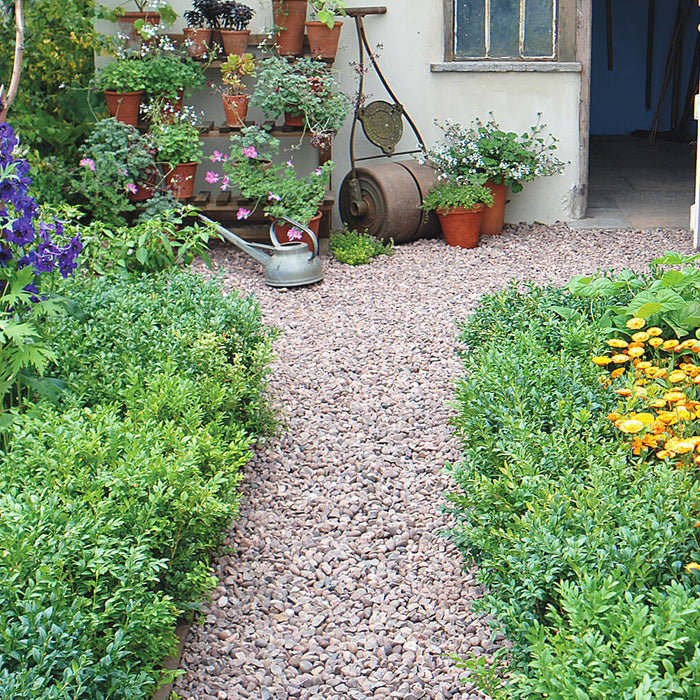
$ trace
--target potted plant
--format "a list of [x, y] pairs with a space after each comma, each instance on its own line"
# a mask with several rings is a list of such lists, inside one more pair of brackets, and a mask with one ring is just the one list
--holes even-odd
[[173, 120], [163, 119], [156, 116], [151, 125], [148, 137], [156, 152], [157, 161], [163, 169], [166, 189], [177, 199], [187, 199], [192, 197], [194, 192], [194, 181], [198, 164], [202, 157], [202, 149], [199, 137], [199, 130], [191, 113], [183, 111]]
[[224, 88], [222, 99], [227, 124], [232, 127], [240, 127], [244, 126], [248, 110], [249, 96], [246, 91], [246, 87], [243, 81], [244, 77], [253, 75], [255, 68], [255, 61], [252, 54], [247, 53], [240, 55], [231, 53], [221, 67], [221, 78]]
[[125, 36], [125, 48], [139, 50], [144, 37], [148, 38], [155, 30], [163, 25], [168, 26], [176, 20], [177, 14], [166, 0], [132, 0], [132, 6], [136, 10], [124, 10], [123, 4], [113, 9], [102, 8], [98, 16], [102, 18], [117, 22], [120, 28], [120, 34]]
[[286, 126], [305, 129], [311, 132], [317, 143], [326, 143], [333, 138], [349, 113], [350, 107], [350, 100], [340, 89], [332, 75], [328, 65], [323, 62], [306, 57], [298, 59], [292, 63], [282, 57], [270, 56], [259, 63], [257, 80], [252, 100], [268, 117], [277, 118], [284, 113]]
[[96, 82], [98, 88], [104, 92], [110, 116], [115, 117], [120, 121], [135, 126], [138, 122], [140, 104], [146, 87], [145, 70], [145, 64], [138, 55], [115, 59], [107, 64], [98, 72]]
[[315, 20], [310, 20], [305, 23], [309, 44], [312, 56], [323, 60], [334, 60], [336, 55], [342, 23], [336, 19], [337, 15], [345, 16], [345, 0], [309, 0]]
[[503, 131], [490, 113], [490, 119], [485, 124], [477, 117], [468, 128], [450, 121], [438, 125], [443, 133], [443, 142], [424, 153], [425, 160], [436, 168], [438, 172], [454, 180], [464, 178], [468, 181], [484, 184], [491, 189], [494, 196], [494, 205], [484, 214], [481, 233], [496, 234], [502, 231], [504, 219], [506, 188], [510, 187], [513, 192], [519, 192], [527, 181], [561, 172], [565, 165], [553, 155], [557, 141], [550, 135], [545, 135], [546, 125], [540, 123], [540, 114], [536, 124], [521, 134]]
[[251, 201], [250, 209], [242, 209], [247, 213], [239, 218], [246, 218], [255, 209], [261, 210], [263, 214], [277, 221], [275, 226], [279, 242], [303, 240], [313, 249], [313, 243], [303, 231], [279, 219], [285, 217], [308, 227], [317, 234], [321, 215], [318, 210], [323, 201], [333, 167], [332, 161], [327, 162], [306, 176], [299, 176], [291, 160], [281, 164], [271, 163], [266, 158], [279, 151], [279, 141], [268, 133], [254, 127], [247, 129], [245, 133], [233, 138], [230, 157], [222, 162], [222, 166], [227, 175], [225, 186], [238, 186], [243, 197]]
[[297, 56], [303, 53], [304, 32], [307, 8], [307, 0], [272, 0], [273, 22], [275, 29], [275, 40], [278, 52], [283, 56]]
[[158, 99], [165, 98], [176, 103], [176, 110], [181, 109], [182, 99], [187, 91], [199, 89], [205, 85], [204, 74], [204, 65], [196, 62], [190, 57], [177, 52], [169, 43], [163, 43], [159, 46], [148, 50], [145, 56], [145, 75], [146, 91], [149, 97]]
[[194, 58], [206, 57], [212, 44], [212, 31], [220, 29], [220, 18], [223, 6], [220, 0], [193, 0], [193, 9], [182, 13], [187, 25], [184, 31], [186, 48], [190, 56]]
[[223, 50], [226, 55], [237, 54], [243, 54], [247, 50], [250, 33], [248, 27], [255, 13], [252, 9], [243, 3], [239, 3], [234, 0], [220, 0], [219, 28]]
[[124, 225], [124, 213], [134, 208], [128, 203], [146, 200], [153, 193], [155, 169], [154, 151], [149, 141], [133, 126], [121, 122], [113, 117], [97, 122], [93, 131], [80, 148], [81, 157], [78, 169], [79, 177], [74, 188], [75, 192], [84, 198], [87, 211], [92, 217], [117, 225]]
[[423, 198], [422, 208], [426, 211], [435, 211], [439, 219], [447, 245], [468, 248], [476, 247], [479, 240], [481, 220], [485, 207], [493, 205], [493, 196], [489, 188], [481, 184], [469, 182], [444, 181]]

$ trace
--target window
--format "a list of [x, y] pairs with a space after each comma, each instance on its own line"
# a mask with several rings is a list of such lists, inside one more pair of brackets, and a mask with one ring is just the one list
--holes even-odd
[[558, 0], [451, 0], [453, 19], [453, 60], [488, 59], [533, 60], [557, 60]]

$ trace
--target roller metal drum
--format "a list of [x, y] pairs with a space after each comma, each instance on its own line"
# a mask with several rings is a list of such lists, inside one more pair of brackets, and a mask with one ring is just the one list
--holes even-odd
[[391, 239], [397, 244], [409, 242], [422, 238], [438, 236], [441, 230], [438, 219], [434, 212], [426, 213], [420, 209], [425, 195], [437, 186], [437, 173], [432, 167], [410, 160], [379, 163], [356, 168], [345, 177], [339, 192], [339, 208], [341, 219], [351, 229], [365, 231], [385, 242]]

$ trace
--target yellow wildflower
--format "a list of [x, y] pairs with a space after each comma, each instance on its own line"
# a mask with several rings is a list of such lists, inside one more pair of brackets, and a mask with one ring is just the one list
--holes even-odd
[[631, 357], [635, 358], [644, 355], [644, 349], [640, 347], [629, 347], [627, 353], [629, 357]]
[[642, 386], [635, 386], [634, 388], [634, 392], [633, 392], [636, 397], [645, 397], [648, 395], [648, 391], [646, 387]]
[[663, 399], [654, 399], [649, 402], [649, 406], [653, 408], [661, 408], [665, 407], [666, 403], [667, 402]]
[[629, 417], [638, 420], [646, 426], [650, 426], [656, 418], [650, 413], [644, 412], [639, 412], [641, 413], [636, 413]]
[[650, 337], [648, 333], [643, 331], [639, 331], [641, 332], [636, 333], [631, 336], [633, 341], [639, 343], [643, 343], [647, 341]]
[[615, 364], [621, 364], [626, 362], [630, 359], [628, 355], [624, 354], [616, 354], [612, 356], [611, 361]]
[[652, 366], [651, 362], [647, 361], [643, 361], [638, 363], [638, 366], [637, 364], [638, 369], [645, 370], [651, 368]]
[[660, 451], [656, 453], [656, 457], [659, 459], [663, 460], [665, 459], [674, 456], [669, 452], [665, 450], [660, 450]]
[[649, 339], [649, 345], [653, 347], [658, 347], [662, 345], [663, 344], [663, 340], [661, 338], [653, 337]]
[[655, 327], [651, 327], [647, 329], [647, 333], [651, 336], [660, 336], [663, 332], [661, 328]]
[[688, 421], [691, 417], [690, 413], [685, 406], [678, 406], [676, 409], [676, 413], [678, 416], [679, 420]]
[[613, 422], [618, 420], [621, 418], [621, 414], [620, 414], [616, 412], [612, 412], [607, 415], [608, 420], [613, 421]]
[[645, 318], [633, 317], [626, 322], [626, 327], [629, 329], [633, 329], [635, 330], [643, 328], [646, 324]]
[[677, 391], [669, 391], [664, 394], [663, 397], [666, 401], [671, 402], [676, 402], [681, 401], [686, 398], [685, 392]]
[[675, 339], [670, 339], [665, 341], [664, 341], [662, 345], [662, 349], [667, 350], [672, 350], [679, 346], [679, 341]]
[[625, 368], [624, 367], [620, 367], [610, 372], [610, 376], [613, 378], [617, 378], [621, 376], [625, 372]]
[[620, 339], [614, 338], [606, 341], [610, 347], [619, 348], [626, 348], [629, 344], [625, 341]]
[[600, 366], [604, 366], [610, 363], [611, 359], [607, 357], [603, 356], [597, 356], [592, 358], [593, 365], [594, 364]]
[[666, 411], [660, 411], [657, 417], [658, 421], [666, 425], [672, 425], [678, 422], [678, 416], [674, 412]]
[[682, 381], [686, 379], [686, 373], [682, 370], [679, 369], [671, 371], [668, 375], [668, 380], [672, 383], [677, 383]]
[[639, 432], [644, 429], [645, 425], [642, 421], [635, 418], [629, 417], [630, 418], [623, 419], [616, 421], [615, 426], [622, 432], [626, 433], [631, 434]]
[[694, 570], [700, 571], [700, 564], [699, 564], [695, 562], [689, 562], [685, 567], [685, 569], [689, 572], [693, 571]]
[[678, 454], [685, 454], [694, 451], [695, 447], [692, 442], [692, 441], [675, 437], [670, 437], [665, 444], [665, 450]]
[[626, 397], [631, 396], [631, 390], [627, 388], [618, 388], [620, 389], [616, 389], [614, 393], [615, 393], [621, 396]]

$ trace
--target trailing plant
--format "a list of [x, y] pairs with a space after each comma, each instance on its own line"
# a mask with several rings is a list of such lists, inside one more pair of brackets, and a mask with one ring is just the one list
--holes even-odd
[[553, 155], [557, 142], [555, 138], [545, 133], [547, 126], [539, 121], [522, 134], [504, 131], [495, 121], [491, 113], [490, 118], [485, 124], [477, 117], [468, 128], [454, 122], [436, 123], [443, 133], [442, 142], [423, 152], [423, 160], [437, 168], [439, 179], [447, 179], [460, 183], [467, 182], [483, 184], [488, 181], [509, 186], [514, 193], [522, 190], [522, 183], [561, 172], [565, 165]]
[[330, 232], [330, 249], [333, 255], [339, 262], [355, 266], [368, 263], [372, 259], [380, 255], [394, 255], [393, 243], [385, 244], [367, 232], [359, 232], [355, 230], [348, 230], [346, 226], [344, 231]]
[[84, 212], [92, 218], [110, 225], [125, 225], [124, 215], [135, 208], [128, 200], [128, 193], [136, 193], [155, 170], [155, 150], [148, 140], [134, 127], [120, 122], [113, 117], [99, 121], [93, 132], [81, 148], [78, 172], [73, 184], [75, 193]]
[[198, 116], [193, 110], [186, 108], [179, 112], [172, 113], [167, 105], [161, 101], [157, 101], [152, 104], [150, 112], [151, 124], [147, 137], [156, 152], [156, 158], [159, 162], [167, 165], [169, 169], [181, 164], [200, 161], [203, 153], [199, 136], [198, 121]]
[[447, 214], [449, 210], [461, 207], [468, 209], [472, 209], [480, 203], [490, 207], [493, 203], [493, 196], [490, 190], [485, 186], [475, 183], [460, 184], [452, 182], [446, 182], [439, 185], [428, 193], [423, 199], [422, 207], [423, 211], [437, 211], [442, 214]]
[[260, 107], [266, 115], [274, 119], [286, 112], [293, 116], [303, 115], [305, 128], [312, 133], [317, 142], [331, 141], [349, 114], [350, 100], [340, 89], [327, 64], [322, 61], [306, 57], [296, 59], [293, 63], [285, 58], [272, 55], [259, 62], [256, 85], [251, 101]]

